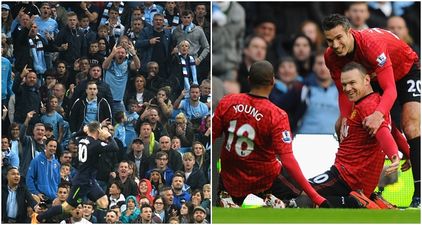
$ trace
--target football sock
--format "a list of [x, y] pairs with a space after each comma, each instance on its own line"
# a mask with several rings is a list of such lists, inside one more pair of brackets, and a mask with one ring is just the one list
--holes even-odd
[[105, 218], [107, 212], [107, 208], [101, 208], [97, 207], [94, 212], [95, 215], [97, 219], [98, 223], [106, 223]]
[[354, 198], [350, 196], [325, 196], [325, 197], [334, 208], [361, 208], [357, 200]]
[[48, 219], [58, 215], [62, 214], [63, 210], [61, 205], [57, 205], [50, 208], [45, 212], [40, 214], [37, 216], [37, 220], [40, 222], [45, 221], [43, 220]]
[[414, 189], [415, 189], [413, 197], [420, 197], [421, 188], [420, 185], [420, 166], [421, 158], [420, 153], [421, 149], [420, 142], [420, 136], [413, 139], [409, 140], [408, 141], [410, 148], [410, 159], [412, 166], [412, 170], [414, 182]]

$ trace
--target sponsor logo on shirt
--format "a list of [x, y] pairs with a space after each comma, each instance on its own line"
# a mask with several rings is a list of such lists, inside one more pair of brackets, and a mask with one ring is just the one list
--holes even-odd
[[289, 144], [293, 141], [292, 140], [291, 136], [290, 131], [286, 130], [282, 132], [282, 141], [285, 143]]
[[383, 53], [379, 55], [376, 60], [378, 62], [378, 66], [380, 67], [384, 66], [385, 62], [386, 64], [387, 56], [386, 58], [385, 53]]

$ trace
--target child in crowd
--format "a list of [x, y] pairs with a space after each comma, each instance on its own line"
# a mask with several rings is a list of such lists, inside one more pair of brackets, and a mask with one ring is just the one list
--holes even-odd
[[61, 143], [63, 138], [63, 122], [64, 122], [63, 118], [56, 110], [56, 109], [58, 105], [58, 98], [53, 95], [49, 97], [49, 99], [47, 107], [46, 112], [40, 119], [42, 123], [51, 125], [53, 129], [53, 134], [57, 139], [58, 143]]
[[119, 139], [123, 144], [123, 147], [126, 149], [127, 146], [125, 141], [126, 133], [125, 124], [127, 120], [127, 118], [125, 112], [121, 111], [120, 111], [115, 114], [115, 118], [116, 122], [115, 129], [114, 137]]
[[126, 134], [125, 143], [126, 146], [130, 146], [132, 142], [136, 137], [137, 139], [137, 134], [135, 130], [135, 126], [137, 121], [139, 117], [139, 115], [137, 112], [139, 107], [138, 106], [138, 102], [134, 99], [130, 99], [128, 102], [127, 108], [129, 109], [126, 114], [127, 116], [127, 120], [125, 123], [125, 130]]

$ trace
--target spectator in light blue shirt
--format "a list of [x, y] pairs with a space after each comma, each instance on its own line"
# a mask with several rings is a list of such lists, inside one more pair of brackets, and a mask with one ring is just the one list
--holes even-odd
[[335, 123], [340, 113], [338, 105], [338, 92], [328, 69], [325, 64], [324, 57], [324, 51], [321, 50], [317, 53], [313, 67], [313, 72], [312, 76], [302, 89], [302, 94], [300, 95], [304, 97], [303, 103], [306, 104], [306, 109], [302, 118], [299, 123], [298, 133], [317, 134], [333, 134], [335, 131]]
[[113, 101], [111, 104], [113, 114], [120, 111], [126, 111], [124, 106], [123, 99], [129, 74], [129, 70], [138, 70], [140, 67], [140, 61], [137, 55], [136, 56], [136, 51], [132, 43], [133, 42], [128, 42], [128, 49], [129, 53], [132, 57], [132, 60], [127, 59], [126, 55], [126, 49], [121, 46], [114, 46], [112, 52], [103, 62], [102, 66], [105, 71], [105, 75], [104, 80], [110, 87], [112, 93]]
[[12, 76], [12, 65], [8, 59], [4, 57], [2, 57], [2, 64], [1, 68], [2, 72], [1, 75], [2, 81], [1, 85], [2, 91], [2, 105], [6, 105], [7, 107], [8, 100], [11, 95], [13, 95], [12, 88], [13, 83]]

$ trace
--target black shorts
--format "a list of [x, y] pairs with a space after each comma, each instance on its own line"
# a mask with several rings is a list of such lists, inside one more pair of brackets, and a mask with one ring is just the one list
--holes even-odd
[[[401, 79], [397, 81], [396, 82], [397, 100], [401, 106], [406, 103], [409, 102], [420, 102], [421, 89], [420, 72], [420, 65], [415, 63], [411, 68], [409, 72]], [[380, 87], [378, 82], [371, 82], [371, 84], [374, 90], [382, 95], [383, 91]]]
[[325, 197], [328, 196], [347, 196], [351, 192], [350, 188], [340, 176], [339, 172], [335, 166], [332, 166], [329, 170], [321, 174], [309, 179], [309, 182], [313, 187], [320, 195]]
[[76, 208], [78, 205], [82, 203], [84, 198], [87, 197], [92, 201], [95, 202], [100, 198], [104, 196], [105, 196], [105, 194], [103, 190], [99, 185], [96, 180], [90, 180], [89, 184], [77, 185], [78, 184], [72, 185], [72, 186], [68, 197], [66, 201], [70, 205]]
[[[267, 194], [272, 194], [276, 197], [283, 200], [291, 199], [297, 197], [301, 194], [302, 190], [300, 186], [287, 174], [286, 170], [282, 169], [280, 174], [276, 178], [273, 183], [270, 189], [259, 193], [252, 193], [259, 197], [265, 199]], [[233, 197], [232, 195], [233, 202], [240, 206], [241, 206], [246, 196], [238, 197]], [[218, 191], [219, 195], [221, 191], [225, 191], [223, 182], [220, 176], [219, 185]]]
[[396, 84], [397, 94], [397, 98], [401, 106], [402, 104], [409, 102], [420, 102], [421, 90], [420, 69], [419, 65], [415, 64], [414, 64], [407, 75], [402, 78], [402, 79], [397, 81]]

